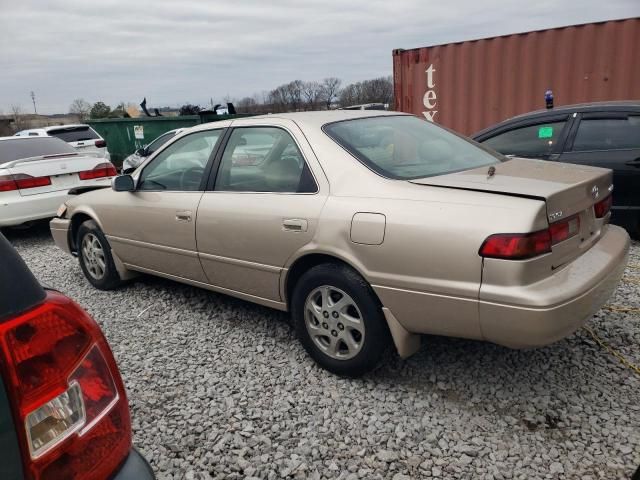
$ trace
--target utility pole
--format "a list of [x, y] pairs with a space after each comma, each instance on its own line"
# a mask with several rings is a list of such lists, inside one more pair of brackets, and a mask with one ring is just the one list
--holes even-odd
[[210, 98], [210, 103], [212, 111], [214, 107], [214, 105], [213, 100], [214, 99]]
[[37, 114], [35, 98], [35, 94], [34, 91], [31, 91], [30, 94], [33, 104], [34, 108], [34, 113]]

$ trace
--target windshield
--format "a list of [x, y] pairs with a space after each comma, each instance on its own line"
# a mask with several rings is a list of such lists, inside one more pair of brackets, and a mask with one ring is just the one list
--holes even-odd
[[397, 179], [412, 179], [445, 174], [497, 163], [505, 158], [499, 154], [478, 146], [465, 138], [436, 125], [416, 117], [404, 116], [390, 116], [372, 117], [342, 121], [326, 125], [323, 129], [329, 136], [363, 163], [382, 176]]
[[73, 154], [77, 153], [75, 149], [60, 139], [52, 137], [20, 137], [13, 139], [9, 139], [0, 141], [0, 164], [20, 159], [35, 157], [46, 155]]

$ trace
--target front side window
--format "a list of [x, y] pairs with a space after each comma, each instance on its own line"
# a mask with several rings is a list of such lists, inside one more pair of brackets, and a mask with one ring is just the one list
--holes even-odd
[[138, 190], [187, 191], [200, 191], [206, 165], [222, 133], [222, 130], [209, 130], [191, 134], [179, 139], [157, 155], [143, 170], [138, 183]]
[[640, 116], [629, 116], [628, 118], [590, 119], [582, 119], [579, 125], [573, 145], [573, 151], [609, 150], [618, 149], [629, 149], [640, 148]]
[[216, 180], [215, 190], [224, 191], [298, 193], [311, 193], [317, 191], [315, 181], [300, 151], [291, 135], [283, 129], [272, 127], [247, 127], [235, 129], [230, 137], [224, 152]]
[[324, 126], [323, 130], [335, 141], [370, 168], [385, 177], [399, 179], [413, 179], [450, 173], [497, 163], [503, 159], [499, 154], [485, 150], [462, 137], [431, 123], [412, 116], [379, 116], [336, 122]]
[[147, 154], [150, 155], [157, 150], [168, 141], [176, 135], [176, 132], [170, 132], [165, 134], [164, 134], [157, 138], [149, 144], [146, 148]]
[[552, 153], [565, 126], [565, 121], [554, 122], [534, 125], [514, 129], [497, 135], [482, 142], [486, 146], [506, 155], [511, 155], [529, 157], [543, 157]]

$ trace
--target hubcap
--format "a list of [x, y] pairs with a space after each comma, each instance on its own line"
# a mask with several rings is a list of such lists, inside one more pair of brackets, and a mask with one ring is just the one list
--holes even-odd
[[88, 272], [94, 279], [99, 280], [104, 277], [106, 266], [104, 251], [97, 237], [93, 233], [89, 233], [83, 237], [81, 249], [83, 261]]
[[335, 287], [324, 285], [313, 290], [306, 299], [305, 306], [305, 324], [309, 335], [322, 352], [334, 359], [347, 360], [357, 355], [361, 349], [365, 338], [365, 328], [362, 315], [355, 301], [343, 291]]

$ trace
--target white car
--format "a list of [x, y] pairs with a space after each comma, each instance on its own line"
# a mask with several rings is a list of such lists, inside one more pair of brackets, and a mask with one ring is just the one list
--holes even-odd
[[130, 172], [136, 168], [147, 158], [171, 139], [186, 129], [184, 128], [179, 128], [177, 129], [171, 130], [159, 136], [146, 146], [137, 150], [132, 154], [125, 158], [122, 165], [123, 172]]
[[45, 136], [14, 137], [0, 137], [0, 227], [21, 225], [35, 220], [54, 217], [59, 206], [68, 199], [70, 189], [78, 187], [109, 186], [112, 178], [117, 174], [115, 166], [92, 151], [82, 155], [65, 142], [57, 138]]
[[59, 138], [68, 143], [77, 150], [83, 153], [88, 152], [95, 152], [101, 157], [110, 162], [110, 154], [108, 151], [106, 141], [92, 128], [86, 124], [75, 124], [71, 125], [52, 126], [40, 128], [23, 130], [16, 133], [15, 136], [50, 136]]

